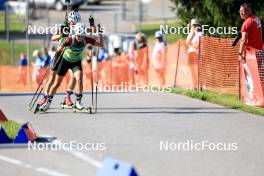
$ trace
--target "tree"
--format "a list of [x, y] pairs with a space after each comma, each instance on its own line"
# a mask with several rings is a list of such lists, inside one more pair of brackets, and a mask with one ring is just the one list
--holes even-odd
[[[200, 20], [202, 24], [204, 24], [216, 27], [216, 26], [227, 27], [237, 27], [239, 30], [243, 22], [239, 14], [239, 9], [241, 4], [246, 2], [242, 0], [223, 0], [219, 1], [211, 0], [202, 0], [198, 1], [192, 0], [171, 0], [174, 5], [173, 9], [174, 9], [177, 15], [181, 20], [183, 24], [187, 24], [192, 18], [196, 18]], [[260, 17], [263, 22], [264, 18], [264, 11], [263, 0], [253, 0], [248, 2], [252, 4], [253, 13]]]

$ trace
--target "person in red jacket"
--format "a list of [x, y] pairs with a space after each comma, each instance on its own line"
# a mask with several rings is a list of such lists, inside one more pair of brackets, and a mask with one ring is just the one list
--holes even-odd
[[241, 30], [241, 34], [242, 34], [239, 51], [239, 59], [241, 60], [245, 57], [244, 52], [246, 48], [247, 48], [255, 50], [261, 50], [263, 46], [262, 35], [262, 30], [261, 21], [258, 16], [253, 15], [251, 6], [249, 3], [245, 3], [240, 6], [240, 15], [243, 20], [244, 20]]

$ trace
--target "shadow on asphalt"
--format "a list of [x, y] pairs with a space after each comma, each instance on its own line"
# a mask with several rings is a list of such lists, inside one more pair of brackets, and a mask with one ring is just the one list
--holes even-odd
[[199, 109], [225, 109], [227, 108], [221, 107], [212, 107], [208, 108], [200, 107], [135, 107], [121, 108], [117, 108], [107, 107], [105, 108], [99, 108], [97, 109], [108, 110], [123, 109], [184, 109], [188, 110]]
[[132, 111], [116, 111], [112, 112], [106, 111], [101, 111], [97, 113], [100, 114], [224, 114], [237, 113], [235, 112], [227, 112], [213, 111], [209, 112], [195, 111], [187, 111], [189, 112], [183, 111], [154, 111], [156, 112], [150, 111], [142, 111], [138, 112]]
[[[129, 107], [127, 108], [98, 108], [98, 110], [97, 114], [226, 114], [235, 113], [237, 112], [223, 111], [220, 110], [226, 110], [226, 108], [216, 107], [209, 108], [195, 107], [194, 108], [188, 107], [141, 107], [135, 108]], [[49, 108], [54, 111], [50, 111], [43, 113], [37, 113], [40, 114], [66, 114], [70, 113], [77, 114], [87, 114], [91, 115], [87, 112], [81, 112], [73, 113], [71, 109]], [[207, 110], [217, 110], [215, 111], [205, 111]], [[144, 110], [150, 110], [148, 111], [142, 111]], [[94, 115], [96, 114], [91, 114]]]

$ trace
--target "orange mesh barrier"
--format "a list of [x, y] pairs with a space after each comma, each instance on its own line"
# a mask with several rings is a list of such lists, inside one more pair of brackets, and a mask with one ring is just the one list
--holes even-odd
[[261, 51], [256, 53], [256, 56], [258, 64], [259, 73], [261, 81], [263, 93], [264, 91], [264, 49]]
[[198, 56], [195, 54], [187, 54], [187, 50], [188, 48], [184, 41], [179, 41], [175, 47], [174, 50], [174, 54], [168, 56], [174, 58], [174, 60], [176, 61], [172, 62], [176, 64], [173, 64], [175, 74], [174, 81], [174, 85], [181, 88], [186, 89], [196, 89], [198, 86]]
[[239, 72], [238, 51], [238, 47], [231, 47], [231, 40], [229, 39], [212, 38], [208, 37], [202, 37], [200, 44], [200, 49], [199, 62], [200, 60], [199, 69], [199, 77], [201, 88], [229, 94], [239, 95]]
[[[185, 41], [179, 41], [168, 45], [166, 54], [167, 62], [165, 76], [166, 80], [164, 85], [171, 86], [175, 86], [187, 89], [196, 89], [200, 88], [230, 94], [239, 95], [239, 86], [238, 47], [231, 47], [231, 39], [223, 39], [206, 37], [202, 37], [200, 43], [200, 50], [199, 54], [188, 54]], [[139, 83], [158, 86], [159, 82], [155, 71], [152, 64], [151, 54], [154, 47], [150, 46], [148, 47], [137, 51], [135, 64], [134, 64], [128, 54], [123, 54], [120, 56], [115, 57], [108, 61], [98, 63], [98, 73], [99, 83], [102, 85], [110, 85], [131, 84]], [[29, 73], [29, 80], [27, 80], [27, 68], [21, 68], [20, 71], [18, 66], [0, 66], [0, 92], [34, 92], [36, 89], [45, 71], [43, 68], [40, 72], [38, 78], [33, 81], [33, 68], [30, 66]], [[91, 66], [85, 61], [83, 62], [84, 80], [84, 91], [91, 91], [91, 76], [93, 75], [95, 83], [95, 72], [92, 73]], [[263, 52], [259, 54], [258, 64], [261, 76], [262, 86], [264, 90], [264, 61]], [[70, 77], [69, 78], [69, 72], [60, 87], [59, 91], [65, 91]], [[133, 69], [133, 64], [136, 66]]]
[[[177, 51], [179, 43], [178, 42], [176, 43], [170, 44], [167, 46], [167, 50], [166, 57], [167, 61], [165, 73], [165, 85], [168, 86], [174, 86], [175, 78], [175, 72], [177, 60], [176, 55], [178, 54], [174, 51]], [[153, 49], [153, 47], [149, 47], [148, 52], [149, 50], [149, 54], [150, 64], [148, 74], [149, 72], [149, 85], [152, 85], [159, 86], [159, 82], [157, 78], [157, 76], [154, 70], [151, 58], [151, 54]]]
[[136, 52], [135, 64], [137, 79], [136, 77], [136, 82], [143, 83], [141, 84], [147, 85], [149, 80], [148, 73], [149, 68], [150, 64], [150, 58], [149, 56], [150, 54], [148, 50], [150, 49], [147, 47], [143, 47], [145, 48], [140, 49], [137, 51]]
[[119, 56], [117, 56], [113, 59], [112, 68], [112, 85], [119, 85], [123, 83], [128, 83], [128, 59], [129, 61], [128, 56], [129, 55], [123, 54]]
[[[26, 67], [19, 68], [19, 66], [7, 66], [3, 65], [5, 66], [0, 66], [0, 91], [3, 92], [33, 92], [37, 89], [38, 85], [41, 81], [45, 74], [46, 70], [45, 68], [41, 69], [38, 71], [31, 66], [29, 67], [29, 71], [27, 71]], [[59, 90], [59, 91], [64, 90], [62, 91], [66, 90], [68, 74], [67, 75], [63, 82]], [[48, 79], [44, 79], [44, 83]], [[29, 73], [29, 77], [28, 79], [28, 74]], [[48, 78], [48, 73], [47, 76]]]

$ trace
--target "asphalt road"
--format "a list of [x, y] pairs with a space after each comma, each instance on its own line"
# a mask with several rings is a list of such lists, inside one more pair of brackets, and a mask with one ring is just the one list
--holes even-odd
[[[61, 150], [57, 151], [35, 151], [24, 148], [0, 148], [0, 175], [10, 176], [17, 175], [26, 176], [45, 175], [61, 176], [70, 175], [79, 176], [96, 175], [97, 168], [95, 166], [102, 162], [105, 157], [111, 157], [132, 163], [141, 176], [203, 176], [207, 175], [214, 176], [235, 176], [261, 175], [264, 171], [264, 147], [264, 118], [246, 113], [230, 109], [178, 95], [167, 93], [101, 93], [99, 97], [99, 106], [98, 113], [94, 115], [74, 113], [69, 110], [59, 109], [59, 102], [63, 99], [62, 95], [56, 96], [49, 113], [33, 115], [26, 108], [31, 96], [23, 95], [0, 96], [0, 107], [10, 119], [22, 122], [30, 121], [39, 135], [48, 135], [56, 137], [63, 142], [76, 141], [80, 143], [105, 143], [106, 149], [102, 151], [96, 149], [92, 151], [82, 150], [75, 153]], [[189, 141], [200, 143], [207, 141], [214, 144], [221, 143], [236, 145], [236, 150], [210, 150], [206, 148], [200, 151], [194, 150], [185, 151], [172, 148], [177, 143], [185, 143]], [[160, 147], [161, 142], [167, 142], [172, 146], [168, 152]], [[84, 104], [90, 105], [90, 95], [86, 94], [83, 99]]]

